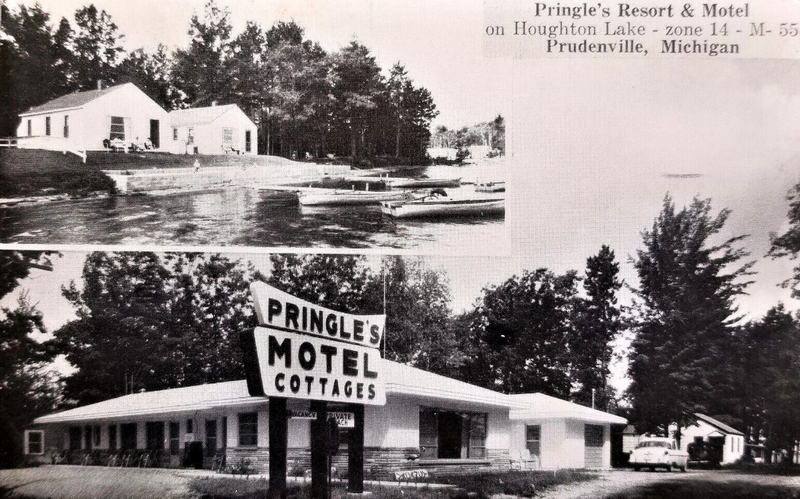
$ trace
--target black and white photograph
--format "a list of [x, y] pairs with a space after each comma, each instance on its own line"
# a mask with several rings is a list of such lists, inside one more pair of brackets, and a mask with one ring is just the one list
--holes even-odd
[[0, 498], [439, 498], [800, 498], [800, 59], [800, 8], [790, 2], [554, 2], [423, 0], [0, 0]]
[[[335, 1], [315, 8], [279, 2], [272, 8], [257, 2], [107, 2], [106, 6], [76, 0], [4, 6], [4, 52], [8, 76], [0, 122], [1, 242], [27, 244], [213, 245], [284, 248], [307, 247], [408, 249], [425, 252], [489, 253], [492, 244], [505, 240], [506, 116], [509, 97], [498, 80], [476, 75], [481, 54], [476, 46], [469, 54], [450, 43], [431, 48], [423, 38], [412, 44], [400, 36], [385, 37], [379, 24], [355, 3], [346, 7], [360, 18], [331, 25], [331, 17], [343, 14]], [[418, 32], [427, 29], [411, 9], [402, 12]], [[438, 9], [444, 17], [459, 9], [453, 4]]]

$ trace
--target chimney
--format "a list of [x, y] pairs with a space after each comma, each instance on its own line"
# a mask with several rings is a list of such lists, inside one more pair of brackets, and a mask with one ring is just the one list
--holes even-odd
[[103, 83], [101, 79], [98, 79], [97, 82], [97, 90], [102, 90], [103, 88]]
[[211, 106], [213, 107], [217, 106], [217, 102], [218, 101], [214, 100], [211, 102]]

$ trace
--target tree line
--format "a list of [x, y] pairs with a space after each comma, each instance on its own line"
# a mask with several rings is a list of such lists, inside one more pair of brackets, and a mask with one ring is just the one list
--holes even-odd
[[[671, 424], [693, 422], [695, 413], [708, 414], [744, 431], [748, 443], [789, 451], [800, 438], [800, 318], [778, 302], [763, 317], [746, 320], [735, 304], [753, 279], [752, 260], [740, 245], [745, 236], [722, 238], [729, 210], [713, 211], [710, 199], [697, 199], [679, 209], [668, 195], [651, 227], [642, 232], [641, 247], [629, 258], [639, 277], [636, 284], [621, 282], [616, 254], [606, 245], [586, 260], [585, 270], [558, 273], [546, 268], [529, 269], [484, 289], [465, 312], [453, 313], [447, 276], [441, 271], [427, 267], [423, 259], [324, 255], [272, 255], [267, 276], [247, 262], [214, 253], [92, 253], [87, 256], [80, 281], [63, 286], [62, 293], [76, 309], [76, 318], [52, 332], [53, 338], [42, 343], [31, 340], [31, 333], [43, 330], [42, 315], [23, 298], [17, 309], [4, 309], [0, 347], [0, 410], [5, 438], [17, 438], [30, 418], [54, 408], [95, 402], [129, 393], [243, 378], [237, 332], [256, 325], [247, 284], [258, 278], [292, 294], [346, 312], [387, 313], [384, 357], [506, 393], [541, 392], [627, 416], [640, 432], [665, 433]], [[9, 251], [0, 253], [0, 292], [7, 295], [35, 267], [52, 255]], [[773, 237], [770, 257], [796, 255], [800, 249], [800, 200], [794, 191], [788, 232]], [[627, 352], [630, 387], [617, 394], [609, 382], [615, 342], [623, 332], [633, 337]], [[41, 369], [56, 355], [63, 355], [77, 370], [57, 380]], [[618, 295], [625, 286], [635, 295], [631, 305], [620, 305]], [[785, 284], [798, 289], [800, 266]]]
[[430, 91], [414, 82], [400, 61], [384, 71], [367, 47], [355, 40], [334, 52], [325, 52], [318, 43], [306, 38], [303, 28], [296, 23], [279, 21], [267, 29], [250, 20], [241, 32], [234, 33], [229, 12], [209, 0], [201, 14], [190, 17], [187, 46], [171, 51], [161, 44], [153, 52], [140, 48], [127, 53], [120, 44], [124, 36], [109, 14], [91, 4], [76, 10], [72, 23], [64, 17], [54, 26], [49, 15], [37, 4], [11, 10], [2, 5], [2, 27], [7, 36], [0, 38], [0, 96], [0, 136], [14, 136], [20, 112], [66, 93], [94, 89], [100, 79], [105, 85], [132, 82], [167, 110], [221, 103], [236, 103], [259, 126], [258, 153], [300, 158], [310, 155], [319, 158], [330, 154], [352, 158], [353, 162], [396, 161], [425, 161], [431, 121], [438, 113]]

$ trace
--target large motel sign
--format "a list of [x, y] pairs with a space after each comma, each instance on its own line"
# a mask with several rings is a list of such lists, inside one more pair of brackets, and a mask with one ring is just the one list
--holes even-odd
[[[379, 348], [385, 325], [385, 315], [356, 315], [335, 311], [298, 298], [261, 282], [256, 282], [250, 285], [259, 326], [242, 334], [250, 396], [269, 396], [269, 483], [271, 497], [285, 496], [288, 419], [286, 402], [288, 398], [310, 400], [311, 438], [312, 494], [316, 497], [327, 497], [328, 459], [327, 433], [329, 412], [327, 403], [345, 404], [348, 413], [352, 413], [352, 436], [348, 450], [348, 491], [363, 492], [364, 405], [384, 405], [386, 399], [381, 369], [382, 361]], [[343, 414], [329, 413], [341, 423]]]

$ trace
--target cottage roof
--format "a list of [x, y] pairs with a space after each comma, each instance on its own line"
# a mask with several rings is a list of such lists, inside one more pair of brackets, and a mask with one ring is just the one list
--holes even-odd
[[114, 91], [126, 85], [131, 85], [129, 83], [111, 86], [100, 90], [91, 90], [67, 94], [49, 101], [37, 106], [32, 107], [26, 111], [19, 115], [24, 116], [66, 109], [78, 108], [98, 98]]
[[218, 105], [206, 107], [200, 107], [174, 110], [169, 113], [172, 126], [187, 126], [211, 123], [227, 112], [234, 109], [238, 109], [237, 104], [229, 104], [227, 105]]
[[743, 435], [742, 432], [720, 421], [707, 415], [700, 413], [694, 413], [694, 415], [697, 419], [702, 421], [716, 428], [724, 433], [735, 435]]
[[[387, 395], [401, 395], [506, 408], [511, 409], [512, 419], [523, 419], [529, 417], [564, 417], [592, 422], [625, 423], [626, 419], [542, 394], [508, 395], [388, 360], [383, 360], [383, 370]], [[215, 407], [244, 405], [267, 401], [265, 397], [250, 397], [245, 380], [239, 380], [132, 394], [40, 417], [35, 420], [36, 424], [79, 421], [140, 416], [210, 409]], [[513, 418], [515, 413], [522, 417]]]
[[587, 422], [615, 424], [624, 424], [628, 422], [625, 418], [540, 393], [518, 394], [508, 396], [519, 402], [523, 402], [526, 408], [510, 410], [510, 416], [511, 420], [557, 418], [574, 419]]

